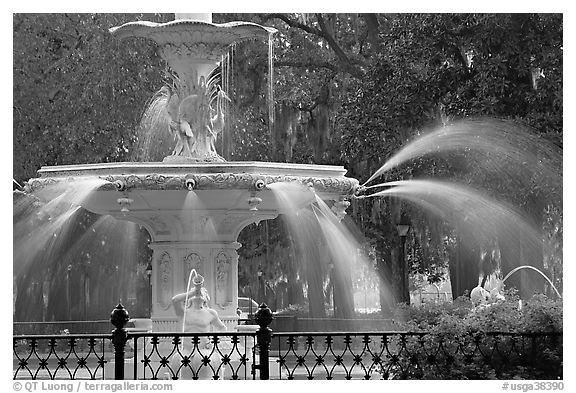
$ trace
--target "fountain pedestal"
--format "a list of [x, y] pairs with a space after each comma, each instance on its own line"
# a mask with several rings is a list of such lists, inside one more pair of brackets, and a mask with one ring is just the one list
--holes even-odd
[[[238, 271], [238, 250], [242, 245], [236, 241], [241, 230], [249, 224], [276, 217], [279, 211], [259, 209], [250, 210], [250, 199], [261, 192], [246, 190], [230, 190], [181, 191], [173, 194], [167, 191], [133, 190], [125, 194], [133, 201], [123, 212], [111, 211], [107, 213], [119, 219], [137, 222], [146, 227], [154, 240], [149, 246], [153, 251], [152, 273], [151, 277], [152, 289], [152, 315], [153, 331], [164, 332], [178, 332], [182, 330], [178, 319], [174, 312], [171, 300], [174, 294], [186, 292], [189, 276], [193, 269], [205, 278], [205, 287], [210, 297], [208, 306], [216, 310], [230, 331], [237, 325]], [[172, 208], [165, 208], [164, 203], [170, 203]], [[141, 202], [139, 207], [137, 201]]]

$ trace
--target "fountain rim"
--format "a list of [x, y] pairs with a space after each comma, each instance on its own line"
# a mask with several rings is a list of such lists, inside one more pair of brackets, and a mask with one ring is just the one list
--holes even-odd
[[330, 177], [342, 177], [347, 173], [347, 169], [342, 166], [270, 162], [250, 161], [234, 161], [230, 162], [204, 162], [182, 163], [147, 162], [126, 162], [104, 163], [74, 164], [50, 166], [42, 166], [38, 171], [39, 177], [49, 177], [61, 175], [98, 173], [104, 171], [109, 174], [141, 174], [153, 172], [171, 174], [194, 173], [239, 173], [269, 175], [313, 176]]
[[[273, 184], [282, 183], [300, 185], [312, 189], [316, 196], [324, 200], [341, 201], [354, 195], [358, 188], [358, 180], [344, 176], [346, 169], [341, 166], [260, 162], [211, 162], [178, 164], [172, 163], [150, 162], [142, 163], [126, 162], [122, 163], [108, 163], [78, 164], [44, 167], [38, 171], [40, 177], [31, 179], [26, 183], [26, 191], [37, 195], [43, 200], [50, 200], [63, 184], [68, 192], [74, 192], [73, 183], [87, 181], [99, 195], [109, 199], [106, 206], [114, 206], [113, 210], [126, 213], [136, 198], [147, 207], [137, 207], [137, 212], [167, 210], [155, 202], [162, 200], [164, 191], [172, 198], [184, 191], [198, 193], [205, 196], [218, 195], [215, 199], [210, 199], [212, 206], [209, 210], [236, 211], [225, 202], [232, 199], [235, 205], [246, 200], [246, 212], [250, 206], [251, 217], [266, 215], [278, 209], [267, 206], [258, 206], [262, 201], [259, 192], [269, 193], [274, 191]], [[84, 208], [99, 214], [111, 214], [108, 207]], [[117, 195], [109, 192], [120, 192]]]

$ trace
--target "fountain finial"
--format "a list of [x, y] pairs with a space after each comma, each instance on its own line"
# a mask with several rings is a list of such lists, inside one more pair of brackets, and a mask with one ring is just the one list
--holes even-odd
[[[216, 152], [215, 144], [219, 134], [225, 129], [226, 101], [231, 101], [226, 93], [225, 88], [212, 74], [234, 44], [251, 39], [269, 39], [276, 29], [262, 26], [248, 22], [232, 22], [221, 24], [212, 24], [212, 13], [176, 13], [174, 21], [163, 23], [140, 21], [127, 23], [110, 29], [111, 33], [120, 39], [131, 37], [140, 37], [154, 40], [159, 46], [160, 54], [174, 72], [174, 82], [172, 86], [162, 88], [155, 99], [162, 103], [168, 116], [168, 122], [166, 126], [177, 142], [176, 146], [171, 156], [164, 160], [171, 163], [210, 162], [222, 162], [226, 161]], [[220, 76], [221, 81], [228, 80], [224, 76]]]

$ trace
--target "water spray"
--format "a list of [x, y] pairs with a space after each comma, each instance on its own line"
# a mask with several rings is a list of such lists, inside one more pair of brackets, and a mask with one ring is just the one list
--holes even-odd
[[562, 297], [557, 289], [551, 281], [543, 272], [536, 268], [532, 266], [528, 265], [524, 265], [522, 266], [516, 267], [516, 268], [512, 270], [503, 278], [502, 283], [503, 283], [514, 273], [519, 270], [524, 269], [530, 269], [535, 271], [544, 277], [544, 278], [551, 286], [556, 293], [559, 298], [562, 299]]
[[[183, 319], [182, 332], [186, 331], [185, 330], [186, 318], [186, 313], [190, 288], [190, 285], [193, 279], [196, 277], [197, 273], [195, 269], [191, 269], [188, 280], [187, 284], [185, 300], [184, 307], [183, 315]], [[202, 281], [203, 283], [203, 278]]]
[[19, 191], [24, 191], [24, 187], [14, 179], [13, 180], [13, 185], [15, 185]]
[[[191, 284], [194, 285], [193, 294], [192, 292], [192, 297], [204, 297], [205, 294], [203, 290], [204, 278], [202, 275], [198, 274], [195, 269], [191, 269], [188, 280], [186, 291], [185, 301], [184, 305], [183, 318], [182, 332], [185, 332], [186, 320], [186, 314], [187, 310]], [[209, 301], [209, 295], [208, 298]]]
[[41, 210], [37, 212], [34, 218], [36, 223], [39, 225], [41, 225], [50, 222], [52, 218], [49, 213], [46, 212], [42, 210]]

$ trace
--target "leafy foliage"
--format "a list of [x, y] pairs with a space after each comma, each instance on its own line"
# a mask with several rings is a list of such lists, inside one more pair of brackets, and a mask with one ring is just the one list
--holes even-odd
[[163, 67], [152, 43], [141, 41], [128, 45], [119, 42], [108, 33], [109, 28], [132, 20], [145, 19], [158, 21], [167, 20], [168, 16], [148, 15], [87, 14], [14, 14], [14, 177], [21, 182], [30, 178], [41, 165], [126, 161], [135, 139], [137, 126], [146, 101], [154, 90], [161, 86], [161, 74], [157, 70]]
[[543, 295], [535, 295], [530, 300], [523, 302], [520, 309], [519, 304], [519, 298], [516, 290], [512, 289], [505, 294], [506, 300], [493, 303], [483, 307], [474, 308], [468, 297], [461, 297], [453, 302], [445, 303], [427, 303], [419, 307], [412, 307], [400, 304], [396, 310], [398, 320], [403, 321], [403, 327], [412, 331], [426, 331], [447, 334], [455, 333], [496, 332], [563, 332], [563, 304], [561, 300], [553, 300]]
[[[539, 333], [562, 334], [562, 301], [554, 301], [542, 295], [534, 296], [519, 309], [518, 297], [513, 289], [506, 295], [506, 300], [478, 308], [473, 308], [468, 298], [462, 297], [451, 303], [427, 304], [420, 307], [412, 307], [400, 306], [397, 310], [399, 316], [404, 319], [403, 328], [414, 331], [421, 331], [429, 333], [424, 337], [426, 348], [443, 348], [443, 352], [437, 353], [434, 362], [422, 362], [415, 372], [421, 379], [550, 379], [561, 373], [563, 358], [561, 337], [549, 336], [538, 336]], [[535, 333], [534, 337], [520, 338], [505, 334], [514, 332], [523, 333]], [[408, 353], [417, 353], [423, 350], [420, 344], [410, 343]], [[491, 357], [491, 361], [483, 361], [483, 356]], [[445, 368], [443, 361], [449, 362]], [[497, 339], [493, 334], [498, 332]]]

